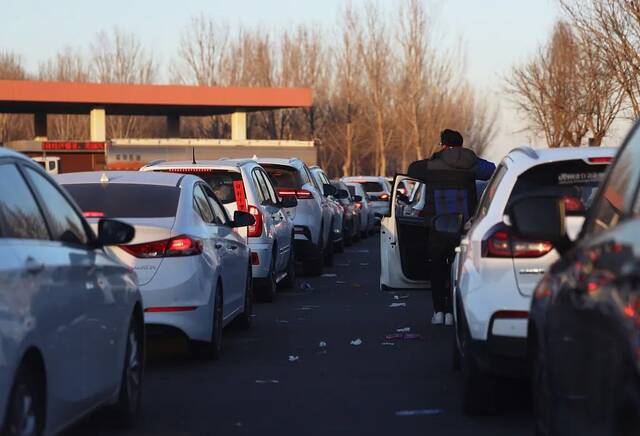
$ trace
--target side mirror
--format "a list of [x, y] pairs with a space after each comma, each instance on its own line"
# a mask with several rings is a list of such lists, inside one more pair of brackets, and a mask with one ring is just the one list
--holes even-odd
[[363, 201], [363, 197], [359, 195], [355, 195], [354, 197], [354, 201], [356, 202], [360, 202]]
[[337, 199], [345, 199], [349, 197], [349, 192], [343, 189], [338, 189], [336, 193], [333, 196]]
[[432, 221], [432, 227], [436, 232], [454, 234], [460, 234], [462, 230], [463, 226], [463, 215], [458, 213], [449, 213], [435, 216]]
[[287, 196], [282, 196], [278, 206], [282, 208], [292, 208], [297, 206], [298, 202], [296, 197], [292, 195], [285, 195]]
[[325, 196], [335, 195], [337, 191], [337, 189], [335, 186], [328, 184], [323, 184], [323, 192]]
[[235, 211], [232, 223], [231, 222], [231, 227], [237, 228], [238, 227], [244, 227], [249, 226], [255, 224], [255, 220], [254, 216], [247, 212], [241, 211]]
[[99, 246], [108, 246], [125, 244], [131, 241], [135, 235], [135, 231], [134, 227], [126, 223], [117, 220], [109, 219], [101, 219], [98, 224], [98, 229], [97, 242]]
[[548, 241], [555, 245], [560, 242], [566, 240], [565, 217], [564, 201], [557, 197], [530, 197], [517, 200], [509, 207], [509, 216], [513, 227], [517, 235], [527, 239]]

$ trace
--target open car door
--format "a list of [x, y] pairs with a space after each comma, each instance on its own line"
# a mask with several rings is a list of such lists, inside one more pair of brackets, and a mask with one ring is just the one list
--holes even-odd
[[[393, 186], [389, 215], [382, 218], [381, 225], [381, 267], [380, 286], [381, 290], [400, 289], [420, 289], [429, 287], [429, 219], [423, 212], [424, 202], [426, 197], [424, 184], [417, 180], [404, 175], [396, 175]], [[405, 186], [412, 186], [411, 193], [403, 193]]]

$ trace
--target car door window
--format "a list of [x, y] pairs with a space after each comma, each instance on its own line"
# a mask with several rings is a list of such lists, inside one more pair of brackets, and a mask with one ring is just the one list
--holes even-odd
[[229, 225], [230, 221], [231, 221], [224, 207], [218, 198], [209, 187], [205, 186], [203, 188], [208, 200], [214, 214], [214, 219], [216, 224], [225, 225]]
[[206, 196], [200, 184], [195, 186], [194, 193], [194, 202], [196, 209], [203, 220], [205, 222], [210, 224], [215, 223], [215, 219], [214, 214], [210, 206]]
[[507, 171], [506, 166], [500, 165], [491, 179], [488, 185], [484, 190], [477, 208], [476, 216], [475, 220], [483, 218], [487, 213], [495, 195], [499, 185]]
[[46, 240], [50, 239], [44, 217], [24, 179], [14, 164], [2, 164], [0, 168], [0, 204], [0, 236], [4, 238], [12, 238]]
[[89, 238], [83, 220], [80, 215], [62, 193], [59, 188], [34, 169], [27, 167], [26, 173], [41, 201], [41, 205], [44, 210], [51, 234], [52, 239], [60, 242], [76, 244], [88, 244]]
[[270, 178], [263, 169], [258, 171], [259, 176], [263, 181], [264, 187], [268, 196], [269, 201], [274, 205], [278, 203], [279, 199], [273, 186]]
[[258, 174], [258, 170], [255, 168], [252, 172], [252, 179], [257, 189], [260, 204], [262, 204], [267, 200], [268, 196], [267, 190], [265, 186], [264, 187], [264, 183], [261, 179]]
[[[640, 178], [640, 129], [636, 128], [619, 154], [608, 176], [600, 190], [597, 201], [592, 207], [588, 220], [585, 224], [585, 234], [597, 234], [617, 224], [625, 213], [631, 209], [630, 205], [633, 201]], [[634, 207], [634, 213], [638, 206], [637, 201]]]

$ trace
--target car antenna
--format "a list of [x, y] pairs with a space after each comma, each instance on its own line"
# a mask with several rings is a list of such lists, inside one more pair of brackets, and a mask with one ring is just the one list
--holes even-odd
[[195, 156], [195, 147], [192, 147], [192, 163], [193, 165], [197, 164]]

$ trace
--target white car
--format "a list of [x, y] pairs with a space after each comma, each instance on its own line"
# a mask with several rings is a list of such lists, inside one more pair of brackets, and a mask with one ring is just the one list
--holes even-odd
[[380, 176], [351, 176], [347, 177], [343, 177], [341, 180], [348, 184], [351, 183], [359, 183], [363, 188], [369, 202], [369, 207], [373, 210], [375, 223], [379, 225], [381, 217], [389, 214], [391, 195], [389, 184], [385, 178]]
[[232, 220], [209, 186], [197, 176], [171, 173], [113, 171], [101, 172], [69, 173], [57, 177], [58, 182], [64, 186], [77, 202], [93, 227], [101, 217], [117, 218], [134, 226], [137, 234], [131, 243], [111, 248], [112, 254], [138, 273], [147, 329], [151, 333], [179, 332], [188, 338], [196, 355], [206, 358], [216, 358], [222, 350], [222, 328], [236, 318], [243, 327], [248, 328], [252, 321], [252, 282], [250, 252], [244, 237], [238, 233], [237, 228], [253, 224], [255, 219], [246, 212], [236, 211]]
[[[342, 182], [346, 184], [352, 197], [356, 198], [356, 207], [360, 210], [360, 237], [365, 238], [373, 231], [375, 223], [375, 211], [370, 207], [370, 203], [364, 190], [360, 183], [356, 183]], [[357, 198], [361, 199], [357, 202]]]
[[132, 424], [140, 407], [144, 362], [144, 329], [142, 303], [135, 274], [110, 256], [105, 249], [107, 245], [128, 243], [135, 233], [132, 226], [113, 220], [100, 220], [96, 236], [68, 195], [33, 160], [6, 149], [0, 149], [0, 299], [0, 433], [4, 435], [52, 435], [58, 433], [101, 405], [112, 405], [121, 420]]
[[506, 215], [511, 200], [537, 192], [550, 193], [557, 191], [562, 193], [567, 214], [566, 227], [568, 233], [573, 239], [581, 229], [585, 211], [590, 205], [605, 170], [615, 154], [616, 149], [596, 147], [583, 148], [534, 149], [527, 147], [521, 147], [510, 152], [497, 168], [480, 201], [475, 214], [467, 225], [468, 230], [461, 242], [452, 267], [453, 310], [456, 330], [455, 359], [461, 359], [464, 376], [464, 403], [466, 412], [475, 413], [491, 409], [493, 376], [519, 376], [528, 375], [526, 339], [529, 311], [534, 288], [547, 269], [559, 256], [550, 242], [526, 240], [513, 233]]
[[278, 194], [269, 175], [255, 160], [245, 159], [223, 159], [221, 160], [210, 160], [170, 162], [159, 162], [142, 167], [141, 171], [167, 172], [196, 175], [204, 180], [211, 188], [231, 216], [238, 210], [248, 212], [255, 217], [256, 223], [245, 229], [239, 229], [241, 234], [246, 236], [251, 251], [252, 271], [255, 287], [260, 292], [263, 299], [270, 302], [274, 300], [278, 283], [286, 288], [294, 287], [295, 277], [294, 225], [293, 220], [286, 209], [297, 206], [297, 199], [292, 196], [281, 198]]
[[[343, 233], [344, 211], [336, 196], [341, 196], [339, 190], [332, 195], [326, 195], [327, 199], [332, 211], [332, 230], [331, 228], [332, 244], [335, 252], [340, 253], [344, 251], [344, 240], [345, 236]], [[315, 165], [315, 166], [310, 167], [310, 171], [316, 182], [320, 186], [332, 185], [329, 179], [323, 170], [319, 166]]]
[[306, 273], [313, 275], [321, 275], [324, 264], [330, 265], [333, 260], [333, 251], [331, 234], [332, 224], [332, 210], [326, 195], [331, 195], [337, 192], [336, 188], [331, 185], [319, 185], [311, 174], [306, 164], [299, 159], [265, 158], [260, 158], [256, 161], [268, 172], [275, 184], [279, 195], [283, 197], [288, 196], [295, 196], [298, 202], [296, 207], [288, 209], [294, 221], [295, 249], [298, 259], [302, 260]]

